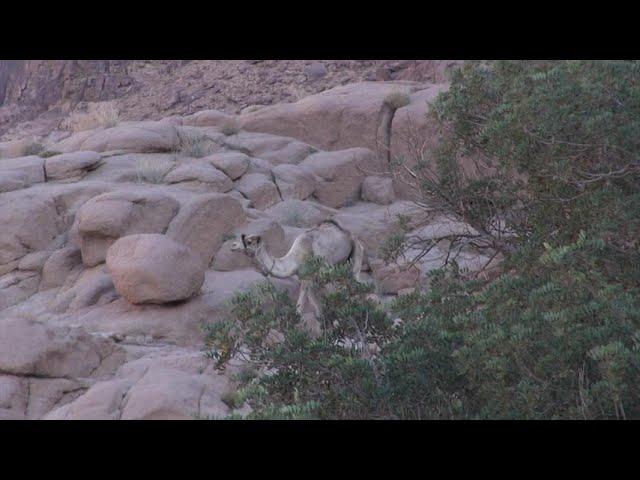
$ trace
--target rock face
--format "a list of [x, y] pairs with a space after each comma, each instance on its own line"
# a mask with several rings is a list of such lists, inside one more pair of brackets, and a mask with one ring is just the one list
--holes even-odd
[[382, 294], [397, 294], [400, 290], [415, 287], [419, 279], [420, 273], [419, 269], [415, 267], [409, 267], [405, 268], [400, 266], [388, 265], [384, 265], [378, 262], [368, 262], [373, 272], [373, 276]]
[[221, 171], [211, 165], [210, 163], [201, 161], [192, 161], [181, 165], [173, 170], [165, 176], [164, 180], [168, 183], [173, 184], [178, 184], [183, 187], [199, 192], [217, 192], [222, 193], [230, 191], [233, 187], [231, 179]]
[[272, 207], [265, 211], [268, 216], [282, 225], [300, 228], [310, 228], [318, 224], [329, 217], [334, 211], [316, 203], [308, 201], [294, 200], [285, 200]]
[[377, 152], [378, 146], [378, 130], [381, 112], [387, 95], [397, 92], [411, 94], [427, 87], [426, 85], [414, 82], [367, 82], [340, 86], [324, 92], [306, 97], [295, 103], [274, 105], [240, 116], [240, 125], [243, 130], [267, 133], [295, 138], [322, 150], [335, 150], [356, 147], [365, 147]]
[[233, 180], [235, 180], [242, 176], [247, 170], [250, 164], [250, 158], [248, 155], [238, 152], [226, 152], [222, 153], [218, 153], [202, 159], [208, 161], [224, 173]]
[[44, 182], [45, 180], [44, 160], [37, 156], [28, 156], [26, 157], [20, 157], [12, 159], [7, 159], [0, 161], [0, 193], [12, 191], [26, 188], [34, 184]]
[[55, 199], [49, 195], [39, 194], [35, 192], [20, 191], [0, 195], [0, 242], [0, 268], [5, 265], [21, 258], [25, 255], [34, 251], [46, 250], [64, 229], [64, 224], [58, 214]]
[[310, 168], [302, 166], [288, 164], [284, 164], [273, 167], [272, 174], [281, 196], [283, 200], [291, 199], [304, 200], [311, 196], [316, 189], [319, 180]]
[[242, 131], [226, 139], [224, 143], [227, 147], [246, 153], [254, 157], [260, 158], [269, 162], [274, 165], [286, 163], [297, 164], [309, 155], [314, 152], [314, 148], [307, 144], [291, 138], [261, 133]]
[[81, 179], [88, 171], [96, 168], [100, 162], [102, 157], [96, 152], [81, 151], [53, 156], [45, 160], [45, 166], [46, 176], [48, 180], [65, 180], [69, 181]]
[[251, 207], [261, 210], [266, 209], [279, 202], [281, 199], [276, 186], [267, 175], [257, 173], [245, 174], [236, 185], [236, 189], [251, 201]]
[[30, 375], [44, 377], [89, 376], [98, 368], [105, 358], [113, 354], [116, 349], [115, 343], [106, 339], [93, 338], [82, 329], [53, 328], [28, 318], [11, 318], [0, 321], [0, 372], [13, 375]]
[[66, 152], [81, 150], [87, 150], [98, 152], [119, 151], [125, 153], [146, 153], [171, 151], [178, 148], [179, 140], [176, 127], [169, 122], [142, 122], [132, 125], [118, 126], [101, 130], [93, 130], [76, 134], [52, 146], [52, 150]]
[[338, 208], [357, 201], [360, 196], [362, 183], [367, 171], [376, 171], [380, 169], [380, 163], [373, 151], [363, 148], [353, 148], [332, 152], [322, 152], [313, 154], [306, 158], [300, 165], [322, 179], [315, 190], [314, 196], [321, 204], [334, 208]]
[[232, 115], [216, 110], [203, 110], [184, 117], [183, 125], [188, 126], [206, 127], [209, 126], [219, 126], [232, 119]]
[[205, 266], [209, 265], [215, 253], [223, 242], [224, 236], [246, 221], [246, 216], [239, 201], [231, 196], [223, 194], [200, 195], [183, 206], [178, 215], [174, 218], [166, 232], [167, 236], [187, 246], [200, 257]]
[[50, 255], [44, 264], [42, 270], [42, 277], [40, 289], [46, 289], [56, 287], [63, 285], [67, 277], [75, 267], [80, 266], [82, 262], [81, 252], [77, 247], [69, 246], [54, 252]]
[[105, 260], [107, 249], [119, 238], [126, 235], [141, 233], [163, 233], [178, 210], [179, 203], [171, 197], [154, 191], [144, 190], [133, 191], [111, 192], [92, 198], [79, 209], [72, 231], [77, 232], [79, 246], [81, 250], [83, 262], [86, 266], [95, 266]]
[[393, 203], [395, 200], [395, 196], [392, 179], [387, 177], [369, 176], [364, 179], [362, 186], [362, 199], [365, 201], [386, 205]]
[[204, 266], [196, 254], [187, 247], [176, 242], [166, 236], [157, 234], [139, 234], [124, 237], [115, 242], [108, 250], [106, 264], [112, 276], [116, 290], [128, 301], [133, 304], [156, 303], [166, 303], [186, 299], [198, 293], [204, 281]]

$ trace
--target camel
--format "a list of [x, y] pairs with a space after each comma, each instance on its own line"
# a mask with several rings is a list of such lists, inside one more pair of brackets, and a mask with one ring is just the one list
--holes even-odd
[[[335, 219], [328, 219], [298, 236], [293, 243], [290, 249], [283, 257], [275, 258], [270, 255], [261, 237], [253, 234], [241, 236], [241, 241], [234, 242], [231, 247], [232, 251], [243, 252], [254, 260], [267, 276], [271, 275], [278, 278], [287, 278], [297, 274], [300, 267], [309, 255], [315, 255], [323, 258], [331, 265], [335, 265], [351, 260], [354, 277], [359, 282], [364, 282], [360, 277], [364, 255], [364, 248], [361, 242], [350, 232], [339, 225]], [[296, 304], [298, 313], [302, 316], [305, 303], [308, 298], [318, 318], [321, 313], [320, 305], [309, 281], [302, 280], [298, 299]]]

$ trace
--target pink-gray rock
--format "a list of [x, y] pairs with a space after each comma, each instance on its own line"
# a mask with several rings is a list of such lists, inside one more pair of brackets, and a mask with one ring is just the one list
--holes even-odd
[[233, 116], [217, 110], [202, 110], [191, 115], [184, 117], [182, 124], [186, 126], [195, 126], [199, 127], [212, 126], [219, 126], [231, 120]]
[[393, 203], [395, 200], [395, 196], [392, 179], [388, 177], [373, 176], [369, 176], [364, 179], [362, 186], [362, 200], [370, 202], [377, 203], [381, 205], [387, 205]]
[[309, 145], [292, 138], [272, 135], [263, 133], [247, 132], [241, 132], [231, 138], [225, 139], [224, 143], [229, 148], [247, 153], [251, 156], [266, 160], [275, 165], [286, 163], [290, 163], [297, 164], [314, 151], [314, 148]]
[[46, 175], [48, 180], [64, 180], [69, 181], [81, 179], [87, 172], [96, 168], [101, 163], [101, 155], [96, 152], [86, 151], [76, 152], [63, 154], [50, 157], [45, 160], [45, 167]]
[[367, 82], [355, 83], [333, 88], [323, 92], [305, 97], [294, 103], [282, 103], [266, 107], [256, 111], [238, 116], [241, 129], [253, 132], [260, 132], [295, 138], [316, 148], [324, 150], [334, 150], [355, 147], [365, 147], [377, 152], [379, 146], [377, 134], [379, 126], [380, 116], [387, 95], [397, 92], [410, 94], [430, 87], [430, 85], [413, 82], [396, 81], [392, 82]]
[[26, 188], [34, 184], [43, 182], [45, 181], [44, 172], [44, 160], [37, 156], [28, 156], [9, 159], [0, 159], [0, 193]]
[[18, 304], [31, 296], [37, 291], [40, 280], [40, 276], [38, 272], [30, 271], [14, 271], [0, 277], [0, 310]]
[[53, 253], [50, 251], [38, 251], [40, 252], [35, 252], [25, 255], [20, 261], [17, 266], [19, 270], [28, 271], [36, 271], [40, 272], [49, 257]]
[[117, 151], [129, 153], [141, 153], [162, 152], [175, 150], [179, 143], [176, 127], [169, 122], [157, 121], [147, 121], [143, 122], [134, 122], [105, 129], [100, 129], [80, 132], [52, 146], [52, 150], [66, 153], [80, 150], [87, 151], [102, 152]]
[[309, 228], [315, 226], [332, 215], [336, 211], [310, 201], [292, 200], [285, 200], [266, 210], [265, 213], [274, 220], [283, 225], [301, 228]]
[[74, 246], [69, 246], [52, 253], [48, 259], [44, 264], [42, 271], [42, 280], [40, 286], [41, 290], [57, 287], [63, 285], [68, 274], [75, 268], [82, 264], [82, 258], [80, 250]]
[[246, 221], [246, 216], [240, 202], [228, 194], [207, 194], [198, 196], [184, 205], [168, 227], [166, 235], [171, 238], [187, 246], [194, 252], [200, 256], [202, 262], [205, 266], [209, 265], [215, 253], [222, 245], [224, 236], [232, 231]]
[[251, 201], [251, 206], [259, 210], [264, 210], [281, 201], [276, 185], [266, 175], [257, 173], [251, 173], [243, 176], [236, 184], [235, 188], [239, 191]]
[[118, 191], [103, 194], [93, 198], [84, 204], [79, 210], [72, 230], [76, 230], [84, 266], [94, 266], [104, 261], [107, 249], [119, 238], [126, 235], [141, 233], [161, 233], [165, 231], [169, 223], [176, 214], [179, 206], [175, 199], [152, 189], [139, 188], [131, 191]]
[[250, 157], [245, 154], [238, 152], [223, 152], [221, 153], [217, 153], [204, 158], [203, 161], [208, 161], [227, 175], [230, 179], [235, 180], [242, 176], [246, 172], [249, 167], [250, 161]]
[[287, 164], [275, 166], [272, 171], [274, 179], [279, 190], [283, 200], [291, 199], [304, 200], [311, 196], [314, 192], [318, 183], [318, 179], [309, 167]]
[[416, 286], [420, 276], [420, 270], [414, 266], [408, 266], [386, 265], [379, 261], [370, 261], [368, 262], [372, 269], [374, 279], [382, 294], [397, 294], [399, 291]]
[[364, 148], [351, 148], [351, 149], [329, 152], [321, 152], [310, 155], [300, 165], [307, 168], [324, 181], [320, 182], [316, 188], [314, 195], [320, 203], [333, 208], [339, 208], [359, 200], [363, 180], [371, 171], [376, 172], [381, 170], [381, 164], [374, 152]]
[[206, 161], [193, 161], [184, 163], [179, 166], [167, 174], [164, 179], [168, 184], [179, 184], [193, 191], [202, 193], [209, 192], [213, 192], [224, 193], [230, 191], [233, 187], [233, 183], [229, 177]]
[[64, 284], [60, 289], [52, 303], [49, 305], [48, 310], [57, 313], [72, 312], [86, 307], [103, 305], [120, 297], [115, 290], [112, 278], [104, 264], [92, 268], [84, 269], [82, 267], [74, 269], [68, 276]]
[[305, 73], [309, 80], [316, 80], [326, 76], [327, 70], [324, 64], [320, 62], [313, 62], [305, 68]]
[[105, 338], [94, 337], [81, 328], [51, 327], [25, 316], [0, 320], [0, 373], [16, 375], [26, 375], [44, 377], [88, 377], [97, 369], [106, 358], [114, 354], [119, 349], [114, 342]]
[[106, 264], [111, 274], [115, 288], [126, 300], [133, 304], [156, 303], [165, 303], [188, 299], [198, 293], [203, 284], [205, 267], [198, 255], [185, 246], [164, 235], [156, 234], [138, 234], [123, 237], [116, 241], [107, 251]]
[[54, 197], [41, 191], [37, 192], [30, 189], [0, 195], [0, 256], [0, 268], [4, 265], [19, 259], [31, 252], [47, 249], [63, 230], [65, 226], [59, 215], [57, 206]]

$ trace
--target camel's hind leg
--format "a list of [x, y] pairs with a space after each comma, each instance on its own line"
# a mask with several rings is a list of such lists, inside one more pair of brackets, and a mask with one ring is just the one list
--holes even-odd
[[309, 300], [317, 318], [319, 318], [321, 314], [321, 310], [320, 303], [315, 293], [312, 288], [311, 283], [303, 280], [300, 284], [300, 291], [296, 306], [296, 309], [300, 316], [302, 317], [307, 300]]
[[320, 303], [314, 291], [310, 286], [307, 293], [307, 295], [309, 300], [314, 310], [317, 319], [319, 319], [322, 313]]
[[360, 275], [364, 258], [364, 247], [360, 241], [356, 237], [352, 237], [353, 246], [353, 250], [351, 258], [352, 266], [352, 271], [357, 282], [363, 283], [364, 281], [362, 280]]
[[303, 280], [300, 283], [300, 291], [296, 306], [296, 310], [301, 317], [302, 317], [306, 301], [308, 297], [309, 291], [309, 285], [307, 281]]

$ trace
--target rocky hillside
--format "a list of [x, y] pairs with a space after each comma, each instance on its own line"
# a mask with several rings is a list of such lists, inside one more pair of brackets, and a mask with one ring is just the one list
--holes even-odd
[[63, 118], [75, 110], [83, 110], [88, 102], [115, 100], [123, 120], [159, 119], [166, 116], [190, 114], [204, 108], [212, 108], [231, 113], [239, 113], [243, 108], [253, 105], [269, 105], [285, 102], [294, 102], [305, 96], [337, 86], [360, 81], [393, 80], [409, 80], [443, 82], [446, 68], [456, 62], [444, 61], [358, 61], [345, 60], [323, 61], [282, 60], [194, 61], [72, 61], [29, 61], [0, 61], [0, 139], [10, 140], [30, 135], [42, 136], [57, 128]]
[[[38, 149], [21, 137], [0, 144], [0, 335], [0, 418], [88, 419], [165, 419], [220, 416], [249, 409], [225, 404], [224, 397], [235, 388], [234, 375], [244, 367], [240, 359], [221, 372], [203, 355], [201, 323], [224, 317], [231, 295], [267, 279], [250, 258], [230, 248], [241, 234], [260, 234], [272, 256], [284, 255], [299, 234], [331, 217], [362, 240], [366, 248], [365, 277], [376, 284], [380, 303], [412, 290], [428, 270], [443, 265], [446, 245], [435, 249], [414, 265], [385, 264], [378, 255], [383, 240], [392, 232], [398, 214], [409, 215], [424, 238], [471, 228], [438, 215], [425, 221], [425, 212], [412, 203], [400, 183], [383, 174], [386, 164], [380, 141], [397, 151], [403, 147], [393, 137], [409, 124], [426, 137], [436, 134], [425, 116], [429, 100], [446, 88], [436, 64], [401, 62], [313, 62], [236, 61], [220, 69], [220, 62], [97, 62], [91, 67], [102, 72], [102, 82], [91, 76], [78, 84], [77, 69], [83, 68], [82, 62], [62, 62], [49, 72], [57, 72], [54, 84], [43, 66], [3, 64], [4, 108], [24, 116], [29, 108], [62, 112], [63, 103], [115, 99], [124, 115], [118, 121], [73, 133], [47, 124], [45, 112], [30, 121], [41, 137]], [[457, 253], [459, 265], [472, 269], [487, 263], [489, 257], [468, 249]], [[296, 298], [300, 288], [297, 278], [269, 279]], [[395, 110], [383, 129], [390, 93], [407, 100]], [[389, 80], [395, 76], [427, 76], [434, 81]], [[11, 125], [6, 136], [28, 131], [27, 125]], [[317, 332], [317, 318], [306, 314], [305, 326]], [[370, 76], [379, 80], [360, 82]]]

